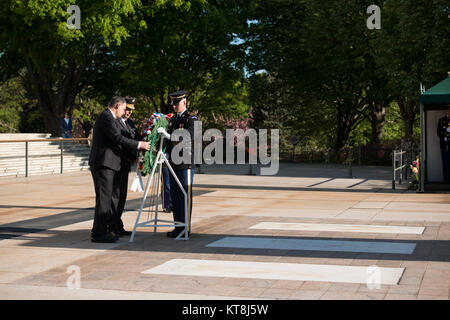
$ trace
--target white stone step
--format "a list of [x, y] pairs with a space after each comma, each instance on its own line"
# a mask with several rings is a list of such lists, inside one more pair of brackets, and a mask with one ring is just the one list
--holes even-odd
[[14, 140], [33, 139], [39, 139], [50, 138], [51, 134], [49, 133], [3, 133], [1, 134], [0, 135], [0, 140]]
[[[53, 141], [44, 141], [40, 142], [28, 142], [28, 176], [45, 174], [60, 173], [61, 159], [61, 143]], [[0, 176], [25, 176], [25, 142], [18, 143], [0, 143]], [[88, 162], [90, 151], [89, 145], [82, 143], [78, 143], [67, 141], [63, 145], [63, 172], [85, 170], [89, 168]], [[49, 138], [51, 134], [0, 134], [0, 140], [27, 139], [38, 139]]]

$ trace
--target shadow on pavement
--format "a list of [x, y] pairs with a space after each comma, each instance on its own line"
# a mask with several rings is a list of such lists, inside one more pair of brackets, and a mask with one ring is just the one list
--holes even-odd
[[[28, 247], [64, 248], [79, 249], [119, 250], [129, 252], [158, 252], [179, 253], [181, 258], [185, 254], [229, 254], [232, 261], [232, 255], [250, 255], [317, 258], [346, 259], [390, 260], [409, 261], [429, 261], [450, 262], [450, 240], [419, 240], [375, 239], [336, 237], [306, 237], [250, 235], [216, 234], [192, 234], [188, 241], [170, 239], [166, 237], [167, 227], [157, 232], [145, 231], [137, 231], [134, 243], [129, 243], [129, 237], [120, 238], [119, 242], [108, 244], [91, 243], [89, 230], [59, 231], [51, 230], [43, 231], [41, 236], [25, 235], [19, 239], [32, 241], [21, 246]], [[397, 244], [415, 244], [415, 250], [410, 254], [355, 252], [304, 250], [299, 249], [293, 250], [236, 248], [213, 247], [207, 247], [207, 245], [225, 237], [238, 237], [250, 240], [255, 238], [276, 239], [289, 239], [343, 241], [348, 241], [349, 243], [362, 241], [371, 244], [387, 242]]]
[[[392, 168], [384, 166], [352, 166], [351, 169], [348, 165], [328, 164], [316, 164], [300, 163], [296, 164], [292, 163], [280, 163], [278, 173], [273, 176], [260, 176], [263, 177], [289, 177], [293, 178], [297, 177], [310, 178], [353, 178], [368, 179], [385, 180], [390, 181], [392, 178]], [[249, 175], [251, 171], [249, 164], [216, 164], [210, 165], [202, 164], [200, 169], [202, 173], [208, 174], [227, 175]], [[261, 167], [267, 167], [269, 166], [256, 165], [252, 165], [252, 171], [258, 175]]]
[[[325, 188], [306, 186], [308, 187], [301, 187], [263, 186], [258, 186], [236, 185], [227, 185], [205, 184], [195, 184], [195, 187], [201, 188], [220, 189], [225, 189], [248, 190], [259, 190], [296, 191], [311, 191], [334, 192], [361, 192], [384, 193], [402, 193], [406, 190], [398, 189], [394, 190], [390, 189], [384, 189], [378, 186], [378, 187], [359, 189], [349, 189], [360, 184], [368, 181], [366, 180], [363, 181], [344, 188]], [[311, 186], [319, 185], [321, 183], [317, 183]], [[328, 180], [325, 182], [329, 182]]]

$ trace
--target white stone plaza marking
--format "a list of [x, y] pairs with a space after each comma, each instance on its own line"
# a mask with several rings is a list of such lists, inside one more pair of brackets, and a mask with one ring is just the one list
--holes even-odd
[[325, 224], [303, 223], [289, 223], [267, 222], [261, 222], [249, 228], [252, 229], [266, 229], [277, 230], [300, 231], [320, 231], [343, 232], [372, 233], [380, 233], [403, 234], [422, 234], [425, 228], [423, 227], [392, 226], [372, 225], [362, 225], [340, 224]]
[[297, 239], [265, 238], [255, 237], [225, 237], [207, 245], [207, 247], [225, 247], [232, 248], [255, 249], [267, 249], [290, 250], [325, 251], [355, 252], [374, 253], [411, 254], [414, 250], [416, 245], [415, 243], [387, 242], [375, 241], [332, 240], [319, 240]]
[[[256, 262], [240, 261], [206, 260], [182, 259], [172, 259], [160, 265], [147, 270], [141, 273], [150, 274], [179, 275], [241, 278], [262, 279], [285, 280], [312, 281], [337, 282], [367, 284], [368, 279], [372, 276], [368, 267], [354, 266], [331, 265], [309, 264], [281, 263]], [[397, 284], [405, 268], [394, 268], [378, 267], [377, 282], [383, 285], [393, 285]]]

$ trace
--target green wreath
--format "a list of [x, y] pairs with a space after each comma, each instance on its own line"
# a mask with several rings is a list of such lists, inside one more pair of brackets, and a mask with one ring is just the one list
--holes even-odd
[[[159, 150], [159, 144], [162, 136], [157, 133], [158, 128], [164, 128], [167, 132], [168, 128], [168, 122], [166, 119], [162, 118], [157, 121], [154, 124], [151, 132], [145, 137], [145, 141], [151, 142], [150, 150], [144, 152], [140, 170], [142, 176], [146, 176], [148, 174], [152, 171], [155, 164], [156, 157]], [[163, 147], [163, 153], [166, 149], [166, 142]]]

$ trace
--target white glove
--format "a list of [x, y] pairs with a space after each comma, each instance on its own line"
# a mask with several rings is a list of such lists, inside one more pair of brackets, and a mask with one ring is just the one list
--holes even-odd
[[161, 127], [157, 129], [157, 133], [163, 135], [166, 139], [170, 139], [170, 136], [164, 128]]
[[131, 191], [136, 192], [143, 192], [144, 190], [142, 178], [139, 170], [138, 170], [134, 180], [133, 181], [132, 185], [130, 189]]

